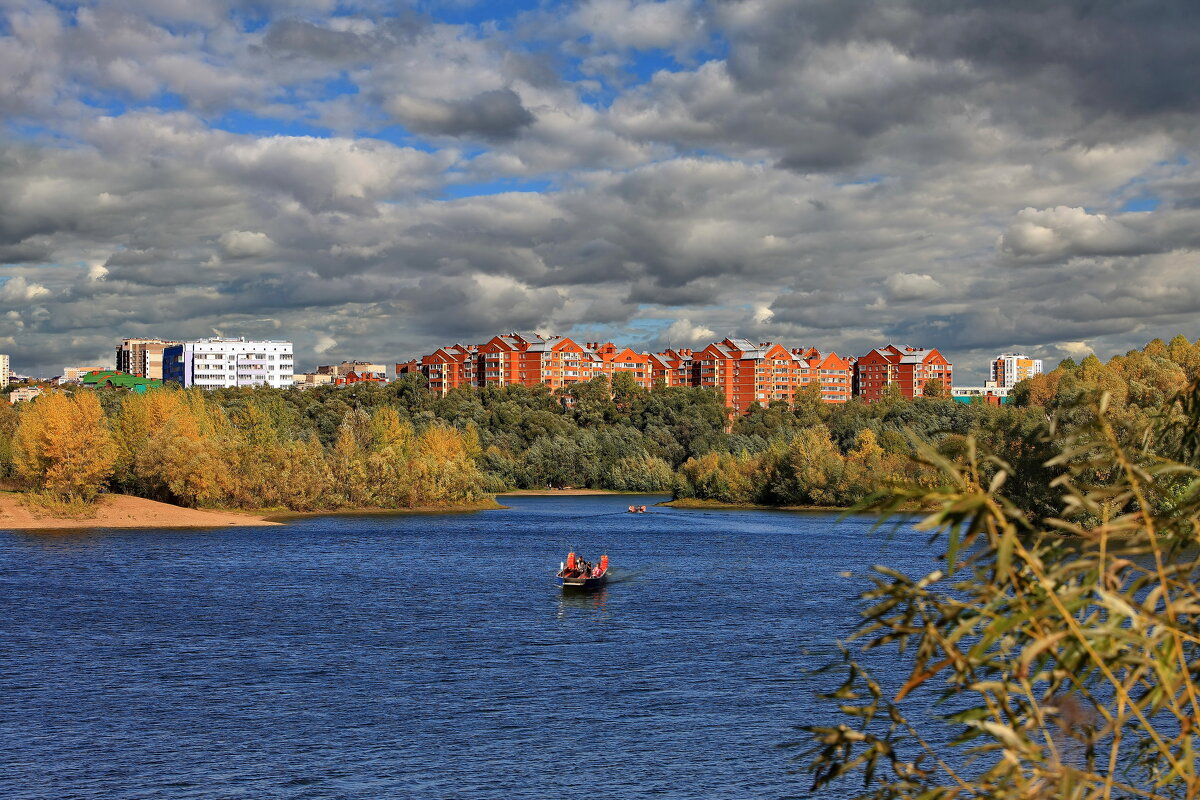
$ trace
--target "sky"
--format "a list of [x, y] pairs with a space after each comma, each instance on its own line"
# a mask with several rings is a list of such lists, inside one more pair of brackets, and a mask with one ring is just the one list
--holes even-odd
[[498, 332], [534, 330], [649, 349], [699, 345], [731, 335], [853, 354], [890, 342], [939, 348], [956, 363], [956, 383], [981, 382], [991, 356], [1016, 349], [1047, 360], [1124, 352], [1157, 336], [1200, 335], [1200, 5], [1193, 0], [717, 0], [592, 0], [583, 2], [334, 0], [103, 0], [81, 3], [0, 0], [0, 345], [19, 374], [56, 375], [69, 365], [109, 362], [121, 337], [240, 336], [294, 340], [299, 370], [348, 358], [395, 364], [452, 342], [479, 342]]

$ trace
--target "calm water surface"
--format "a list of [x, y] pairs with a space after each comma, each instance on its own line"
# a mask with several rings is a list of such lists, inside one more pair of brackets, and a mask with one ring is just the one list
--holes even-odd
[[[781, 744], [797, 738], [793, 726], [818, 720], [813, 694], [834, 679], [804, 673], [835, 655], [835, 638], [848, 630], [862, 580], [841, 576], [880, 562], [921, 574], [934, 566], [923, 535], [908, 530], [872, 534], [869, 520], [777, 512], [653, 510], [642, 516], [622, 513], [630, 497], [507, 497], [511, 510], [473, 514], [312, 518], [281, 527], [187, 532], [154, 531], [29, 534], [0, 531], [0, 797], [10, 800], [197, 798], [537, 798], [551, 797], [762, 798], [806, 797], [808, 782]], [[617, 580], [596, 597], [564, 598], [551, 577], [570, 547], [593, 560], [607, 548]]]

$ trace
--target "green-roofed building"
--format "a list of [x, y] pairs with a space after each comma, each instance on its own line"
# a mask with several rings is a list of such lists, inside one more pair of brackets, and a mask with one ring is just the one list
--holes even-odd
[[149, 388], [157, 388], [162, 386], [162, 380], [145, 378], [121, 372], [108, 370], [100, 370], [91, 372], [81, 378], [81, 382], [83, 386], [90, 388], [118, 388], [144, 394]]

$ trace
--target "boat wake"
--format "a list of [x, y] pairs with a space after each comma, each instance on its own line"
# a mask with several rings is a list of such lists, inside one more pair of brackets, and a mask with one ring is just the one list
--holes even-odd
[[640, 579], [643, 575], [647, 574], [648, 570], [642, 569], [635, 570], [612, 567], [609, 571], [609, 584], [621, 583], [634, 581]]

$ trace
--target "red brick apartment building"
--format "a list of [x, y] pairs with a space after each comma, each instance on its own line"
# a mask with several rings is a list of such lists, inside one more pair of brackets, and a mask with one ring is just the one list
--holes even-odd
[[814, 348], [789, 350], [780, 344], [766, 343], [754, 344], [748, 340], [727, 338], [706, 348], [694, 357], [697, 365], [695, 385], [717, 389], [725, 398], [727, 406], [743, 414], [755, 402], [765, 406], [776, 400], [794, 404], [797, 393], [813, 382], [820, 384], [822, 400], [833, 403], [843, 403], [851, 399], [851, 363], [835, 353], [825, 354]]
[[[458, 386], [544, 385], [555, 390], [602, 375], [612, 378], [621, 373], [630, 374], [638, 385], [649, 390], [658, 385], [714, 388], [729, 408], [743, 414], [756, 402], [764, 406], [779, 400], [793, 405], [799, 392], [816, 382], [823, 402], [845, 403], [858, 392], [869, 400], [879, 397], [886, 382], [897, 383], [908, 398], [922, 393], [925, 379], [940, 377], [949, 391], [951, 365], [936, 351], [887, 345], [859, 359], [823, 352], [815, 348], [790, 349], [776, 343], [754, 343], [746, 339], [726, 338], [699, 351], [670, 349], [659, 353], [639, 353], [610, 343], [587, 342], [580, 344], [567, 337], [509, 332], [479, 345], [454, 344], [409, 362], [396, 364], [397, 375], [419, 372], [427, 377], [430, 390], [442, 396]], [[882, 371], [873, 368], [878, 364], [887, 367]]]
[[548, 336], [526, 333], [511, 333], [495, 337], [481, 345], [453, 345], [441, 348], [432, 354], [396, 366], [397, 375], [419, 372], [426, 376], [431, 390], [443, 396], [452, 389], [466, 385], [478, 387], [518, 384], [529, 386], [543, 384], [557, 390], [602, 374], [611, 378], [621, 372], [628, 372], [641, 387], [653, 388], [655, 378], [649, 354], [639, 354], [628, 348], [619, 351], [614, 343], [578, 343], [567, 337]]
[[952, 364], [936, 350], [888, 344], [884, 347], [875, 349], [866, 355], [858, 358], [854, 366], [854, 394], [868, 402], [880, 399], [889, 385], [896, 385], [903, 396], [910, 399], [923, 395], [928, 380], [937, 379], [942, 382], [945, 393], [948, 397], [952, 386]]

